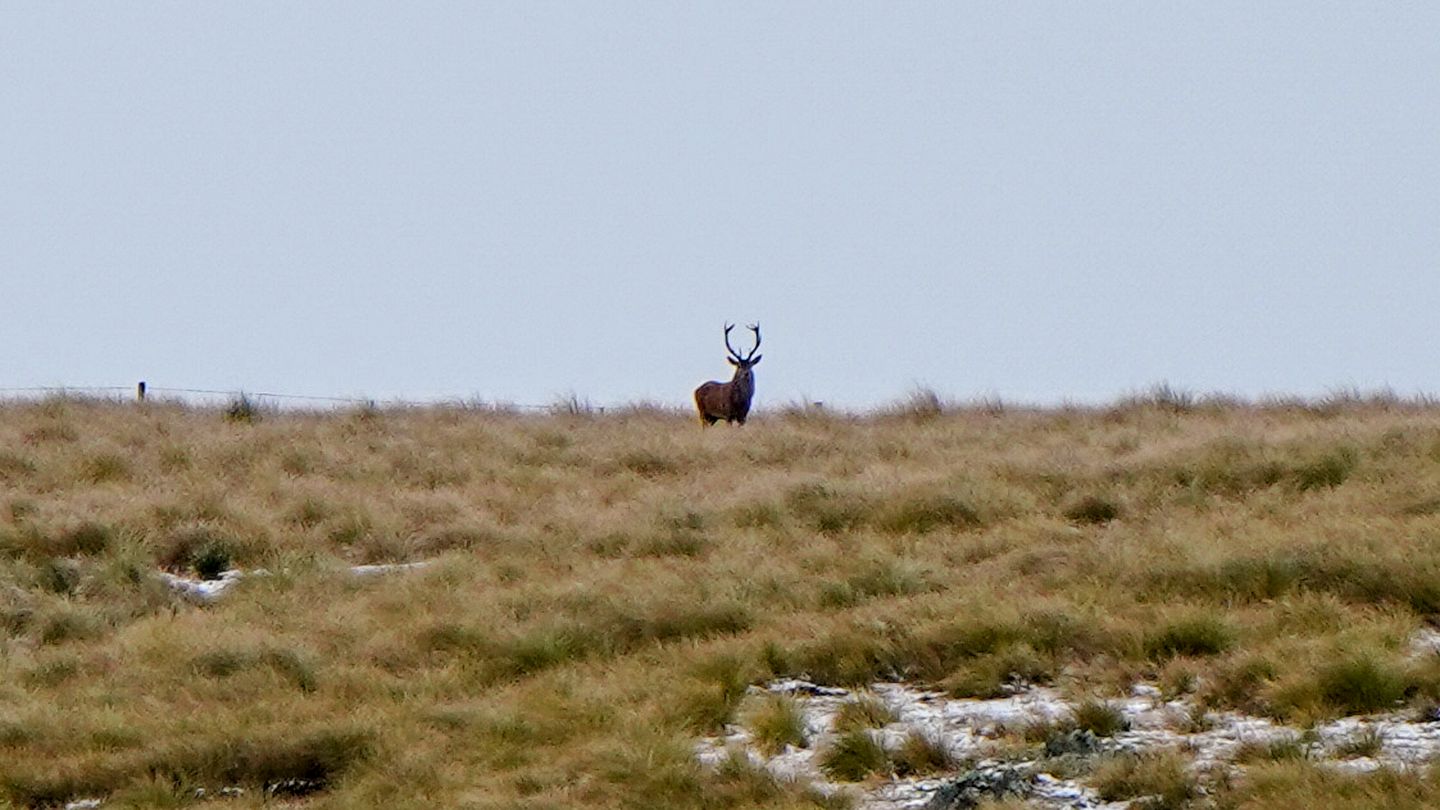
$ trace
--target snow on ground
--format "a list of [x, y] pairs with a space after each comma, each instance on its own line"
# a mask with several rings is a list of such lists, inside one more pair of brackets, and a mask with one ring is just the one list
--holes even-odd
[[[243, 578], [270, 575], [264, 568], [247, 571], [232, 569], [221, 573], [217, 579], [200, 579], [184, 577], [167, 572], [160, 572], [158, 576], [169, 587], [199, 602], [208, 603], [218, 599]], [[363, 577], [412, 571], [428, 566], [429, 560], [409, 563], [360, 565], [350, 567], [348, 571], [352, 576]]]
[[[1423, 765], [1440, 756], [1440, 720], [1417, 719], [1412, 714], [1394, 713], [1344, 718], [1303, 731], [1237, 712], [1199, 712], [1189, 698], [1166, 700], [1154, 685], [1137, 684], [1129, 697], [1109, 702], [1128, 722], [1128, 729], [1099, 742], [1103, 752], [1179, 751], [1192, 758], [1196, 771], [1232, 766], [1241, 748], [1291, 742], [1303, 746], [1309, 756], [1338, 768], [1358, 772]], [[898, 719], [877, 732], [882, 742], [893, 751], [914, 730], [942, 741], [967, 772], [1007, 768], [1001, 738], [1035, 724], [1069, 719], [1075, 705], [1047, 687], [1023, 687], [1011, 696], [987, 700], [954, 698], [901, 683], [877, 683], [864, 690], [884, 703]], [[860, 694], [792, 679], [752, 688], [754, 693], [791, 695], [802, 709], [809, 743], [803, 748], [789, 746], [777, 756], [763, 757], [742, 725], [731, 725], [724, 736], [704, 739], [696, 746], [700, 762], [715, 765], [737, 750], [781, 778], [805, 780], [826, 793], [847, 788], [829, 780], [819, 767], [818, 754], [834, 740], [833, 721], [841, 706]], [[1046, 773], [1045, 759], [1007, 762], [1028, 772], [1029, 802], [1050, 810], [1093, 810], [1127, 807], [1127, 802], [1107, 804], [1081, 782]], [[935, 794], [960, 774], [947, 777], [894, 778], [854, 786], [864, 810], [911, 810], [925, 807]], [[1364, 739], [1379, 740], [1373, 755], [1347, 758], [1344, 752]]]

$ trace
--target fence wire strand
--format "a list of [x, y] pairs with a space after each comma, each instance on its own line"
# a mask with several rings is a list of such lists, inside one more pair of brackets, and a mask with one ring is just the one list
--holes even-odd
[[[499, 401], [486, 401], [476, 396], [466, 397], [458, 396], [426, 400], [384, 399], [365, 397], [346, 397], [232, 389], [231, 390], [160, 386], [145, 383], [142, 397], [136, 385], [124, 386], [0, 386], [0, 395], [11, 394], [85, 395], [127, 393], [140, 399], [155, 395], [199, 395], [238, 398], [242, 397], [297, 402], [321, 402], [363, 406], [430, 407], [469, 403], [481, 404], [497, 408], [524, 411], [547, 411], [565, 407], [563, 400], [554, 405], [527, 404]], [[603, 407], [593, 406], [596, 411], [604, 411]]]

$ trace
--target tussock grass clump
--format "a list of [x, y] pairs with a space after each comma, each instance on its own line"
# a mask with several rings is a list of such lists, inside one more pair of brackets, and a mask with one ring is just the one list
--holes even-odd
[[1098, 737], [1110, 737], [1129, 729], [1129, 723], [1118, 708], [1100, 700], [1089, 699], [1081, 702], [1073, 710], [1075, 728], [1093, 733]]
[[1161, 382], [1144, 391], [1127, 396], [1110, 409], [1111, 418], [1123, 418], [1136, 411], [1155, 410], [1173, 414], [1184, 414], [1192, 412], [1202, 404], [1202, 398], [1194, 392], [1173, 386], [1168, 382]]
[[1327, 705], [1344, 714], [1363, 713], [1392, 709], [1403, 700], [1411, 684], [1404, 669], [1369, 656], [1362, 655], [1326, 665], [1317, 675], [1315, 683], [1319, 698]]
[[82, 675], [82, 661], [73, 654], [53, 654], [39, 657], [35, 663], [28, 668], [20, 672], [19, 680], [26, 685], [37, 688], [55, 688], [71, 682]]
[[684, 459], [652, 450], [637, 449], [623, 453], [616, 461], [618, 468], [627, 470], [643, 478], [656, 479], [678, 474], [686, 468]]
[[141, 775], [161, 777], [174, 784], [219, 786], [240, 785], [262, 792], [300, 794], [323, 790], [349, 769], [369, 759], [375, 751], [374, 733], [362, 729], [325, 727], [309, 729], [278, 729], [252, 737], [224, 737], [200, 741], [192, 740], [161, 744], [132, 760], [130, 768], [80, 772], [55, 772], [41, 777], [0, 776], [0, 791], [16, 804], [47, 806], [79, 796], [107, 793]]
[[1276, 485], [1284, 479], [1286, 471], [1284, 466], [1265, 445], [1253, 441], [1239, 440], [1220, 440], [1203, 447], [1181, 463], [1174, 473], [1176, 483], [1199, 493], [1227, 496], [1240, 496]]
[[1359, 466], [1360, 455], [1353, 447], [1345, 445], [1315, 450], [1304, 446], [1277, 447], [1246, 440], [1223, 440], [1210, 445], [1174, 472], [1176, 482], [1195, 492], [1231, 497], [1244, 496], [1282, 484], [1302, 492], [1333, 488], [1345, 483]]
[[61, 605], [38, 619], [38, 639], [43, 644], [52, 645], [96, 639], [102, 636], [107, 628], [103, 619], [94, 612], [79, 605]]
[[739, 752], [732, 752], [718, 767], [702, 794], [722, 806], [793, 808], [817, 808], [821, 810], [854, 810], [857, 803], [853, 794], [841, 791], [822, 792], [800, 780], [785, 780], [777, 777]]
[[1221, 796], [1222, 806], [1267, 808], [1322, 807], [1328, 810], [1369, 810], [1382, 807], [1388, 810], [1425, 810], [1440, 804], [1440, 781], [1433, 771], [1381, 769], [1363, 774], [1343, 772], [1316, 762], [1293, 760], [1250, 766], [1246, 778], [1224, 791]]
[[876, 560], [868, 562], [842, 582], [823, 584], [820, 594], [820, 604], [824, 607], [850, 607], [874, 598], [904, 595], [921, 592], [930, 586], [925, 575], [898, 561], [890, 560]]
[[958, 761], [946, 745], [943, 740], [933, 735], [916, 730], [912, 730], [892, 755], [895, 772], [901, 776], [923, 776], [950, 772], [958, 768]]
[[694, 671], [681, 691], [675, 714], [691, 728], [708, 733], [718, 730], [730, 721], [744, 696], [753, 674], [748, 663], [732, 655], [721, 655], [715, 658], [702, 662]]
[[1234, 754], [1234, 761], [1240, 764], [1251, 764], [1259, 762], [1279, 762], [1304, 760], [1310, 757], [1310, 748], [1299, 735], [1287, 735], [1266, 740], [1253, 740], [1242, 742]]
[[1349, 737], [1334, 747], [1334, 755], [1344, 758], [1360, 758], [1377, 756], [1384, 750], [1385, 734], [1377, 727], [1369, 727]]
[[85, 457], [80, 463], [78, 474], [81, 479], [91, 484], [102, 484], [127, 480], [131, 474], [131, 463], [124, 457], [114, 452], [101, 452]]
[[1026, 643], [1006, 645], [995, 652], [980, 655], [962, 664], [950, 674], [940, 681], [939, 685], [951, 696], [987, 699], [1001, 697], [1024, 685], [1051, 681], [1056, 667], [1056, 663], [1037, 652]]
[[703, 555], [711, 545], [707, 538], [701, 533], [695, 530], [682, 527], [672, 527], [667, 530], [652, 534], [639, 540], [633, 549], [637, 555], [651, 557], [697, 557]]
[[1220, 654], [1230, 649], [1235, 640], [1235, 631], [1224, 621], [1211, 615], [1195, 615], [1167, 623], [1145, 639], [1145, 648], [1148, 655], [1161, 660], [1179, 656], [1211, 656]]
[[255, 650], [222, 648], [206, 652], [193, 659], [192, 665], [196, 673], [209, 678], [224, 679], [249, 671], [263, 668], [273, 672], [303, 692], [313, 692], [317, 687], [317, 677], [313, 666], [305, 656], [293, 650], [269, 648]]
[[1370, 604], [1390, 604], [1408, 607], [1423, 615], [1440, 615], [1440, 558], [1429, 548], [1417, 548], [1406, 560], [1370, 552], [1364, 559], [1338, 554], [1328, 548], [1302, 547], [1271, 557], [1238, 556], [1215, 565], [1195, 566], [1183, 564], [1174, 568], [1157, 567], [1148, 574], [1157, 588], [1185, 596], [1202, 596], [1255, 601], [1278, 598], [1293, 593], [1329, 593], [1349, 601]]
[[896, 534], [921, 534], [941, 529], [960, 530], [978, 527], [983, 523], [981, 511], [967, 500], [956, 495], [940, 493], [929, 495], [913, 496], [882, 509], [876, 520], [878, 527], [884, 531]]
[[1130, 806], [1147, 810], [1180, 810], [1199, 794], [1198, 785], [1186, 769], [1185, 761], [1176, 752], [1151, 755], [1123, 755], [1101, 765], [1093, 779], [1098, 795], [1105, 801], [1137, 800]]
[[920, 385], [912, 390], [905, 398], [882, 410], [882, 414], [891, 418], [906, 420], [918, 423], [926, 423], [939, 419], [947, 413], [947, 403], [935, 390]]
[[81, 570], [79, 565], [69, 560], [51, 558], [39, 566], [37, 572], [37, 583], [44, 589], [56, 594], [69, 595], [75, 592], [81, 581]]
[[1062, 513], [1066, 519], [1074, 523], [1097, 525], [1102, 525], [1118, 519], [1123, 511], [1120, 503], [1113, 498], [1101, 495], [1090, 494], [1075, 499], [1063, 508]]
[[859, 729], [878, 729], [894, 722], [898, 719], [892, 710], [879, 698], [873, 694], [863, 693], [842, 704], [833, 721], [833, 726], [836, 731], [851, 731]]
[[772, 755], [784, 750], [786, 746], [806, 747], [809, 742], [802, 710], [793, 698], [782, 695], [772, 695], [761, 699], [748, 715], [746, 725], [750, 730], [757, 745], [763, 751]]
[[853, 728], [839, 734], [820, 754], [819, 763], [822, 770], [833, 779], [850, 782], [862, 781], [873, 774], [886, 772], [892, 768], [889, 754], [873, 732], [863, 728]]
[[221, 573], [236, 566], [237, 559], [246, 549], [246, 544], [233, 534], [204, 524], [182, 528], [169, 533], [161, 540], [157, 553], [157, 562], [161, 567], [175, 571], [193, 573], [203, 579], [216, 579]]
[[58, 557], [99, 556], [110, 550], [118, 535], [113, 526], [94, 520], [87, 520], [56, 526], [32, 523], [28, 519], [29, 509], [21, 503], [12, 503], [12, 509], [19, 509], [21, 514], [14, 516], [15, 526], [0, 526], [0, 556], [19, 557], [35, 561]]
[[195, 573], [202, 579], [211, 580], [218, 579], [220, 575], [231, 568], [231, 561], [229, 549], [223, 544], [215, 543], [203, 546], [196, 550], [193, 555], [192, 562]]
[[874, 509], [859, 495], [842, 493], [822, 484], [805, 484], [790, 490], [786, 497], [786, 503], [789, 510], [803, 525], [825, 534], [839, 534], [863, 527], [871, 518]]
[[1349, 447], [1340, 447], [1322, 453], [1315, 457], [1299, 461], [1290, 472], [1290, 477], [1298, 488], [1303, 491], [1331, 488], [1338, 486], [1345, 482], [1358, 465], [1358, 455], [1354, 449]]
[[1227, 661], [1212, 670], [1201, 692], [1202, 703], [1210, 707], [1221, 706], [1238, 708], [1254, 714], [1265, 714], [1271, 711], [1268, 699], [1271, 684], [1275, 681], [1281, 670], [1274, 662], [1265, 657], [1251, 655]]
[[37, 470], [36, 464], [28, 456], [7, 450], [0, 450], [0, 482], [11, 483], [21, 482], [31, 477]]
[[784, 788], [774, 775], [761, 765], [751, 760], [748, 754], [740, 750], [730, 750], [716, 769], [713, 779], [713, 790], [727, 801], [739, 804], [743, 803], [767, 807], [782, 798], [785, 792]]

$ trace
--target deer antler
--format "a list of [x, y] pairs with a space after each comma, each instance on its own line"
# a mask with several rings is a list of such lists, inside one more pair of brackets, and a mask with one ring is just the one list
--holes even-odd
[[727, 324], [724, 329], [725, 344], [729, 352], [735, 359], [739, 360], [743, 359], [742, 355], [735, 350], [731, 345], [729, 339], [729, 334], [734, 327], [734, 324]]
[[748, 325], [748, 328], [755, 334], [755, 344], [745, 359], [748, 360], [754, 357], [760, 346], [761, 341], [761, 337], [758, 323]]

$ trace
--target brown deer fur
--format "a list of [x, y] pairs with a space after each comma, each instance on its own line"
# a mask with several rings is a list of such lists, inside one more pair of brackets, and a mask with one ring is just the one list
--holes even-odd
[[694, 393], [695, 401], [703, 425], [707, 426], [721, 420], [744, 424], [749, 412], [754, 391], [754, 381], [752, 368], [762, 357], [754, 353], [759, 349], [761, 339], [758, 324], [747, 327], [755, 333], [755, 345], [748, 354], [743, 356], [731, 347], [728, 336], [734, 325], [725, 326], [725, 341], [728, 352], [727, 360], [736, 367], [732, 379], [728, 382], [709, 381], [699, 386]]

